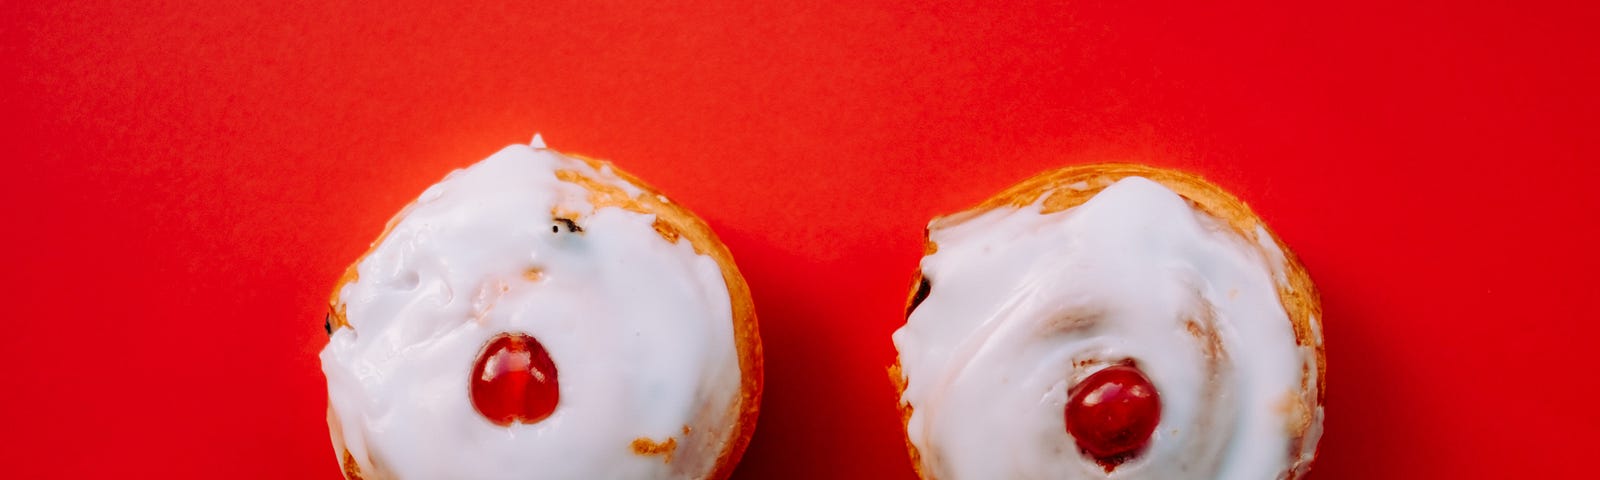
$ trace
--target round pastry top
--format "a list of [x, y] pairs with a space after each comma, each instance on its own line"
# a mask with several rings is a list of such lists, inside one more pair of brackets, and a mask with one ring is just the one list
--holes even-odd
[[[1280, 299], [1280, 289], [1291, 288], [1284, 251], [1258, 222], [1248, 234], [1200, 210], [1161, 183], [1134, 176], [1119, 179], [1080, 204], [1064, 209], [1047, 209], [1047, 194], [1023, 206], [1001, 205], [933, 221], [929, 228], [930, 252], [920, 263], [923, 280], [905, 325], [894, 334], [904, 386], [902, 401], [911, 409], [906, 431], [928, 479], [1025, 478], [1277, 478], [1304, 473], [1320, 436], [1321, 408], [1316, 393], [1320, 368], [1316, 346], [1298, 343], [1296, 329]], [[1148, 441], [1117, 444], [1119, 455], [1102, 457], [1063, 427], [1074, 387], [1099, 372], [1123, 368], [1143, 374], [1118, 373], [1126, 384], [1147, 381], [1160, 394], [1128, 408], [1145, 416], [1158, 404], [1154, 431], [1136, 421], [1128, 423]]]
[[[353, 462], [365, 478], [700, 478], [710, 474], [738, 422], [741, 374], [728, 288], [719, 264], [685, 239], [664, 232], [655, 214], [606, 202], [605, 195], [652, 195], [602, 164], [566, 156], [537, 144], [512, 146], [433, 185], [399, 215], [336, 293], [330, 342], [320, 354], [329, 389], [331, 430], [343, 462]], [[523, 383], [507, 384], [474, 369], [504, 368], [507, 361], [522, 361], [520, 374], [548, 381], [539, 408], [555, 407], [540, 418], [499, 415], [492, 421], [483, 410], [518, 412], [519, 404], [504, 408], [472, 395], [521, 395]]]

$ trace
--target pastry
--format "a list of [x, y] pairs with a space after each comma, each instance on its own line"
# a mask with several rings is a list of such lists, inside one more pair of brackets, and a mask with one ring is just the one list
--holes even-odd
[[1291, 479], [1303, 476], [1314, 459], [1322, 425], [1325, 371], [1318, 295], [1301, 263], [1246, 205], [1218, 187], [1194, 175], [1139, 165], [1102, 164], [1064, 168], [1031, 178], [964, 212], [933, 220], [908, 306], [906, 324], [892, 335], [900, 357], [890, 372], [900, 388], [906, 435], [914, 464], [923, 478], [943, 480], [1017, 478], [1099, 479]]
[[609, 163], [555, 152], [536, 138], [532, 145], [513, 145], [468, 168], [451, 173], [393, 218], [385, 231], [335, 285], [325, 325], [331, 337], [320, 355], [329, 393], [328, 420], [335, 452], [347, 479], [727, 478], [753, 432], [762, 384], [760, 340], [748, 289], [726, 248], [697, 216]]

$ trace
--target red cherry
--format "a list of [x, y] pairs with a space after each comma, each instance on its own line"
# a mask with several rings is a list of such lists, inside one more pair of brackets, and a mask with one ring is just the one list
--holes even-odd
[[1159, 423], [1161, 411], [1159, 395], [1149, 380], [1136, 367], [1129, 365], [1115, 365], [1096, 372], [1070, 389], [1070, 397], [1065, 407], [1066, 430], [1074, 437], [1079, 447], [1103, 463], [1119, 463], [1146, 444]]
[[489, 421], [502, 426], [508, 426], [515, 422], [527, 424], [536, 423], [550, 416], [558, 404], [559, 392], [556, 367], [544, 347], [533, 337], [523, 333], [509, 334], [502, 333], [489, 341], [477, 357], [470, 382], [470, 397], [475, 409]]

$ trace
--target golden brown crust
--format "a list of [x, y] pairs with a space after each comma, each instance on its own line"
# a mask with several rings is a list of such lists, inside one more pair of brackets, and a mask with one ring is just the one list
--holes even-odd
[[[1043, 199], [1041, 212], [1047, 214], [1078, 206], [1118, 180], [1132, 176], [1144, 177], [1161, 184], [1187, 200], [1192, 207], [1226, 223], [1237, 233], [1255, 244], [1259, 244], [1258, 232], [1266, 232], [1284, 255], [1287, 284], [1278, 287], [1279, 299], [1290, 319], [1298, 344], [1315, 350], [1317, 374], [1314, 391], [1309, 385], [1310, 371], [1303, 372], [1301, 396], [1284, 407], [1290, 411], [1302, 413], [1300, 421], [1291, 422], [1293, 451], [1285, 453], [1293, 460], [1298, 460], [1300, 442], [1312, 427], [1311, 411], [1324, 405], [1326, 373], [1324, 345], [1317, 339], [1322, 316], [1318, 292], [1298, 258], [1243, 202], [1219, 187], [1194, 174], [1136, 164], [1107, 163], [1067, 167], [1038, 174], [1006, 189], [968, 210], [933, 220], [932, 225], [956, 223], [996, 208], [1030, 206]], [[920, 453], [908, 437], [906, 441], [914, 467], [921, 478], [930, 478], [923, 466]], [[902, 396], [906, 383], [897, 357], [889, 372], [897, 392]], [[901, 402], [903, 427], [908, 426], [913, 407]], [[912, 296], [906, 301], [909, 308], [921, 278], [920, 268], [912, 280]], [[928, 240], [924, 249], [929, 255], [938, 247]]]
[[[654, 230], [668, 242], [687, 239], [697, 253], [710, 256], [719, 266], [729, 294], [737, 352], [741, 371], [741, 397], [732, 408], [738, 409], [737, 421], [708, 479], [725, 479], [730, 477], [747, 447], [756, 425], [764, 382], [763, 369], [763, 353], [755, 311], [748, 285], [734, 263], [731, 253], [705, 222], [688, 209], [669, 201], [654, 188], [632, 175], [607, 162], [576, 155], [563, 154], [568, 157], [580, 160], [596, 171], [604, 169], [636, 186], [642, 193], [630, 197], [622, 189], [573, 169], [557, 170], [557, 179], [584, 187], [589, 193], [588, 201], [596, 209], [610, 206], [655, 215]], [[364, 253], [353, 262], [335, 284], [329, 302], [328, 324], [334, 329], [347, 326], [344, 305], [339, 299], [341, 289], [358, 278], [356, 268], [408, 213], [412, 205], [408, 205], [389, 221], [384, 230]], [[343, 463], [347, 479], [361, 479], [359, 468], [347, 452]], [[583, 215], [573, 211], [555, 211], [556, 217], [574, 221]], [[658, 445], [676, 447], [677, 439], [669, 438]], [[669, 460], [672, 452], [665, 452]]]
[[343, 455], [342, 463], [342, 470], [346, 478], [350, 480], [363, 480], [360, 469], [353, 455], [346, 450]]
[[671, 463], [674, 454], [677, 446], [677, 440], [673, 437], [669, 437], [663, 442], [658, 442], [647, 437], [638, 437], [629, 445], [634, 454], [644, 456], [661, 456], [663, 463]]

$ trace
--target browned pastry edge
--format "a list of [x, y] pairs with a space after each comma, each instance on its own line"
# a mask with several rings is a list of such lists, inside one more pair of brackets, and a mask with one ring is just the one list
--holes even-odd
[[[665, 201], [657, 189], [606, 161], [562, 153], [561, 155], [582, 161], [597, 172], [608, 166], [613, 174], [631, 183], [642, 192], [636, 196], [629, 196], [620, 188], [570, 169], [556, 170], [558, 180], [579, 185], [589, 191], [589, 203], [596, 209], [612, 206], [632, 211], [657, 215], [653, 229], [666, 241], [675, 242], [680, 238], [687, 239], [696, 252], [713, 258], [719, 266], [729, 294], [736, 345], [741, 373], [741, 392], [739, 401], [732, 407], [739, 410], [738, 418], [708, 478], [721, 480], [730, 477], [747, 447], [756, 425], [764, 382], [763, 369], [763, 353], [755, 311], [748, 285], [734, 263], [731, 253], [704, 221], [688, 209], [674, 202]], [[410, 211], [413, 205], [408, 205], [388, 221], [384, 230], [364, 253], [352, 262], [334, 286], [329, 302], [329, 325], [334, 329], [347, 326], [344, 304], [339, 300], [339, 293], [346, 284], [357, 281], [357, 267]], [[346, 452], [340, 462], [347, 479], [360, 480], [362, 475], [354, 459]], [[575, 221], [583, 215], [577, 212], [554, 211], [556, 217]], [[343, 453], [343, 445], [335, 445]]]
[[[1315, 338], [1320, 329], [1312, 324], [1322, 319], [1319, 294], [1299, 259], [1243, 202], [1226, 191], [1196, 175], [1178, 171], [1136, 164], [1106, 163], [1067, 167], [1038, 174], [1006, 189], [968, 210], [934, 219], [929, 225], [938, 226], [958, 223], [996, 208], [1030, 206], [1043, 199], [1041, 213], [1047, 214], [1078, 206], [1117, 181], [1130, 176], [1143, 177], [1161, 184], [1184, 198], [1194, 208], [1227, 223], [1236, 233], [1258, 246], [1257, 227], [1269, 234], [1285, 258], [1285, 270], [1288, 286], [1278, 285], [1278, 297], [1289, 317], [1298, 345], [1314, 349], [1316, 353], [1317, 382], [1314, 399], [1305, 397], [1310, 389], [1308, 371], [1302, 374], [1301, 398], [1294, 402], [1286, 402], [1285, 411], [1299, 419], [1293, 426], [1290, 455], [1292, 461], [1288, 480], [1294, 480], [1301, 444], [1314, 422], [1313, 411], [1324, 404], [1326, 375], [1325, 347]], [[906, 432], [913, 408], [902, 400], [900, 404], [903, 430], [912, 464], [920, 478], [931, 479], [923, 464], [920, 453]], [[898, 356], [888, 371], [899, 398], [903, 396], [906, 382]], [[913, 276], [907, 301], [908, 313], [922, 278], [920, 267]], [[925, 257], [939, 249], [925, 234]]]

